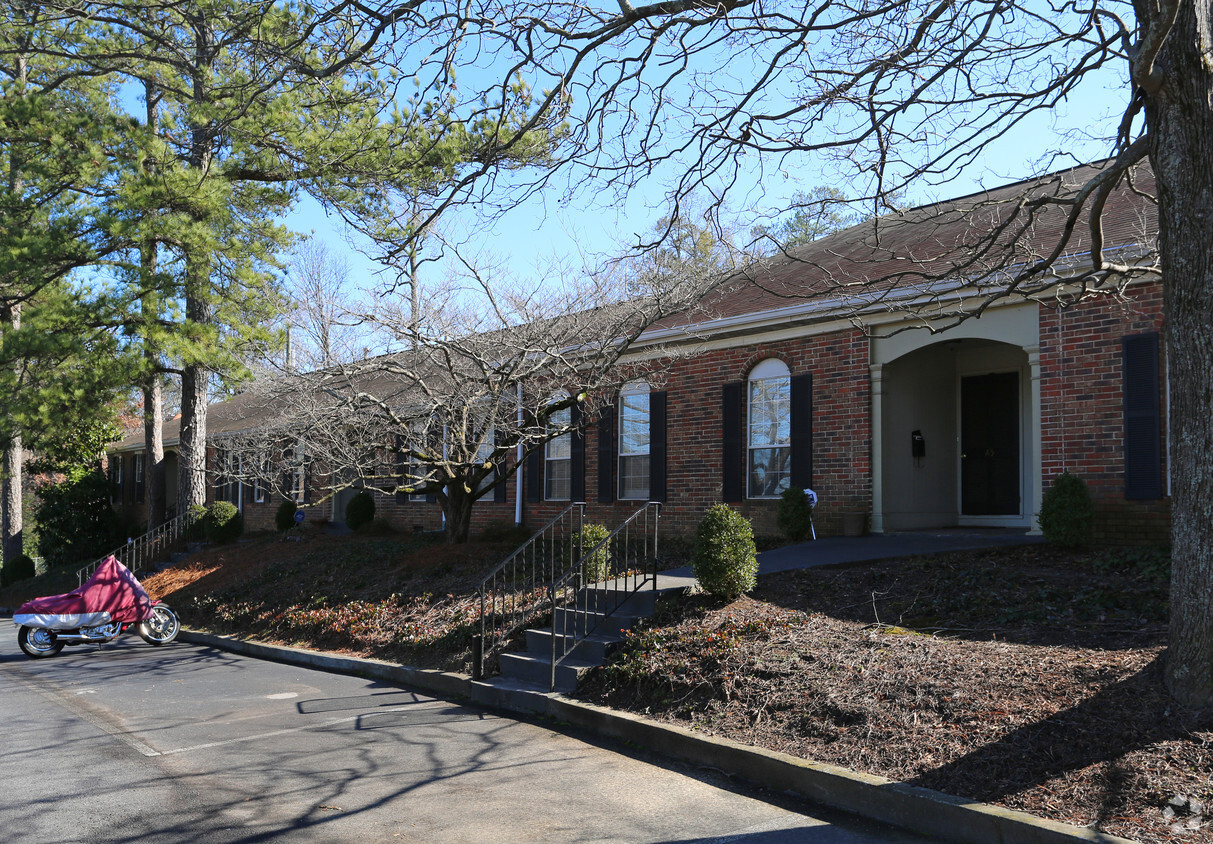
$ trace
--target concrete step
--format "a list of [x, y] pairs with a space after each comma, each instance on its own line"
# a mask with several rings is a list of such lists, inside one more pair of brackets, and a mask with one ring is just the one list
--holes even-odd
[[[551, 679], [551, 662], [546, 656], [541, 657], [528, 653], [501, 653], [498, 658], [502, 677], [528, 684], [543, 690], [548, 690]], [[582, 675], [599, 664], [572, 655], [556, 666], [555, 691], [568, 692], [575, 690]]]
[[[571, 649], [569, 655], [599, 664], [604, 664], [611, 650], [624, 640], [620, 635], [610, 636], [594, 634], [577, 643], [573, 636], [557, 635], [555, 644], [557, 655], [563, 654], [566, 647]], [[538, 657], [546, 657], [551, 655], [553, 634], [550, 629], [528, 629], [526, 633], [527, 652]]]
[[594, 634], [605, 636], [621, 636], [625, 631], [634, 629], [639, 621], [648, 615], [617, 612], [610, 614], [589, 612], [578, 610], [561, 608], [556, 610], [553, 621], [553, 628], [558, 634], [584, 636]]

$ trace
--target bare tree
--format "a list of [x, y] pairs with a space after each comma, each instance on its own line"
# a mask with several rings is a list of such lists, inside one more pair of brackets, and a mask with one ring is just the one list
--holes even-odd
[[366, 333], [355, 314], [360, 308], [361, 292], [354, 288], [350, 278], [350, 268], [347, 260], [332, 253], [324, 243], [314, 240], [306, 240], [297, 247], [290, 265], [287, 295], [289, 309], [286, 316], [290, 330], [290, 351], [294, 360], [290, 363], [304, 371], [327, 368], [339, 363], [355, 361], [366, 357], [363, 351], [369, 344]]
[[658, 320], [692, 309], [720, 278], [695, 272], [646, 286], [643, 296], [623, 296], [634, 285], [620, 273], [550, 290], [468, 268], [467, 274], [428, 289], [416, 315], [407, 299], [385, 300], [359, 317], [392, 333], [407, 350], [360, 362], [339, 364], [322, 371], [273, 379], [239, 399], [260, 423], [239, 435], [223, 438], [222, 447], [244, 468], [245, 479], [289, 493], [290, 479], [306, 474], [311, 487], [330, 493], [350, 486], [433, 495], [442, 508], [449, 542], [466, 542], [474, 502], [518, 472], [517, 452], [528, 455], [556, 438], [579, 435], [620, 386], [642, 374], [653, 378], [676, 354], [655, 346], [636, 356], [638, 337]]
[[[1213, 448], [1213, 416], [1207, 409], [1213, 382], [1213, 354], [1206, 339], [1213, 312], [1207, 281], [1213, 261], [1213, 170], [1207, 165], [1213, 142], [1213, 32], [1207, 5], [1186, 0], [1065, 2], [894, 0], [808, 3], [678, 0], [612, 7], [557, 0], [475, 0], [432, 4], [430, 19], [450, 22], [448, 61], [488, 57], [546, 94], [548, 107], [569, 109], [569, 129], [551, 161], [577, 181], [625, 192], [655, 175], [666, 181], [672, 202], [707, 183], [723, 201], [730, 191], [795, 171], [817, 174], [819, 183], [845, 185], [849, 198], [880, 206], [891, 193], [920, 196], [976, 169], [990, 145], [1063, 105], [1083, 100], [1106, 104], [1112, 118], [1102, 134], [1088, 125], [1040, 144], [1037, 173], [1086, 162], [1071, 152], [1082, 141], [1102, 141], [1096, 157], [1109, 160], [1067, 191], [1043, 191], [1029, 182], [1015, 213], [998, 219], [999, 237], [987, 243], [1009, 245], [1017, 233], [1030, 242], [1037, 214], [1063, 214], [1068, 222], [1055, 242], [1010, 249], [1001, 261], [999, 296], [1027, 284], [1055, 284], [1065, 274], [1089, 296], [1119, 289], [1118, 279], [1151, 256], [1111, 251], [1105, 241], [1102, 212], [1109, 196], [1147, 159], [1158, 187], [1134, 185], [1157, 201], [1158, 263], [1165, 280], [1165, 324], [1171, 405], [1171, 456], [1176, 466], [1199, 467]], [[1183, 470], [1172, 477], [1173, 571], [1168, 687], [1181, 702], [1195, 706], [1213, 704], [1213, 473]], [[999, 264], [992, 250], [975, 266], [973, 249], [965, 247], [951, 268], [939, 263], [919, 272], [922, 285], [972, 277], [963, 268]], [[402, 14], [414, 7], [391, 4], [382, 14]]]

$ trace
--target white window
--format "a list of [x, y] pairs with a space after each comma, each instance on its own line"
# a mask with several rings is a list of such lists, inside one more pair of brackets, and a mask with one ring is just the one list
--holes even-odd
[[268, 499], [268, 481], [270, 466], [268, 458], [262, 458], [258, 464], [259, 468], [257, 477], [253, 487], [253, 499], [255, 503], [265, 503]]
[[[475, 458], [478, 464], [482, 465], [493, 460], [495, 449], [495, 430], [491, 428], [485, 432], [484, 438], [477, 448]], [[495, 474], [491, 472], [483, 477], [477, 487], [477, 493], [482, 494], [495, 480]]]
[[650, 452], [651, 436], [649, 387], [646, 383], [626, 385], [619, 396], [618, 444], [619, 498], [626, 500], [648, 500], [650, 493]]
[[111, 454], [110, 459], [111, 491], [111, 503], [120, 503], [123, 499], [123, 491], [122, 487], [123, 479], [123, 472], [122, 472], [124, 457], [122, 454]]
[[754, 368], [748, 382], [747, 458], [748, 498], [777, 498], [789, 487], [790, 479], [791, 381], [790, 372], [784, 363], [776, 359], [767, 359]]
[[[571, 499], [572, 433], [565, 433], [547, 442], [545, 446], [545, 499], [552, 501], [566, 501]], [[549, 419], [549, 428], [566, 429], [571, 425], [571, 408], [565, 408], [553, 413]]]

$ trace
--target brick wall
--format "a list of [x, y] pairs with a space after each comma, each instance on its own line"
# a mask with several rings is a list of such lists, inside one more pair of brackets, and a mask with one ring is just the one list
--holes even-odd
[[[1158, 543], [1168, 541], [1170, 501], [1129, 501], [1124, 498], [1124, 420], [1121, 341], [1125, 336], [1162, 330], [1162, 284], [1156, 282], [1131, 289], [1131, 300], [1093, 299], [1065, 309], [1042, 307], [1040, 320], [1042, 469], [1044, 490], [1065, 470], [1086, 480], [1097, 505], [1096, 539], [1108, 544]], [[1163, 411], [1162, 430], [1165, 443], [1165, 399], [1160, 399]], [[1165, 373], [1165, 351], [1160, 367]], [[1164, 478], [1166, 453], [1163, 446]]]

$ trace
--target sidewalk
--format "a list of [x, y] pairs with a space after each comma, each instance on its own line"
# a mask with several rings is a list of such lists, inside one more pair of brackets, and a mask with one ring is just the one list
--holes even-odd
[[[826, 565], [887, 559], [906, 556], [945, 553], [955, 551], [1043, 543], [1043, 536], [1028, 536], [1024, 530], [988, 528], [950, 528], [931, 531], [896, 532], [855, 537], [828, 537], [758, 553], [759, 575]], [[663, 578], [693, 578], [693, 570], [688, 566], [661, 572]]]

